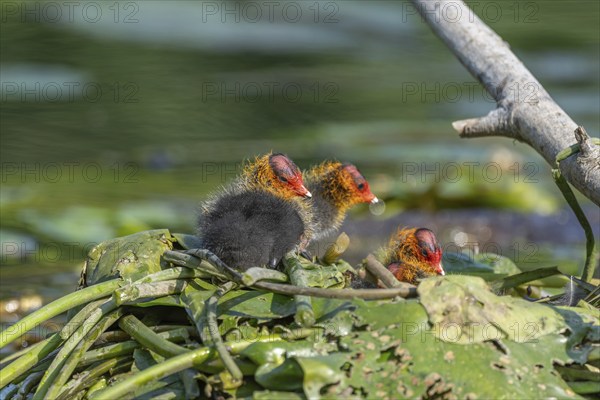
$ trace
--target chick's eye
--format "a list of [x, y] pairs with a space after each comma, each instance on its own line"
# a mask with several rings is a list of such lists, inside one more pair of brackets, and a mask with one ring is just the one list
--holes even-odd
[[426, 257], [428, 256], [428, 254], [427, 250], [423, 249], [424, 250], [421, 250], [422, 255]]
[[279, 177], [280, 181], [281, 181], [285, 183], [289, 182], [288, 181], [285, 177], [281, 176]]
[[362, 191], [363, 190], [365, 186], [364, 183], [361, 183], [357, 185], [358, 189]]

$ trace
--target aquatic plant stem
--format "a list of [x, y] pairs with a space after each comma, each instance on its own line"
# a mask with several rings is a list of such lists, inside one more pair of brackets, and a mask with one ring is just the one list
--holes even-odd
[[[214, 348], [208, 347], [203, 347], [172, 358], [143, 370], [136, 374], [102, 390], [95, 392], [89, 396], [89, 400], [114, 399], [118, 399], [127, 394], [133, 392], [139, 387], [150, 382], [160, 379], [178, 372], [201, 364], [218, 356], [217, 352]], [[288, 337], [299, 339], [309, 336], [322, 329], [304, 329], [293, 331], [289, 334], [273, 334], [248, 341], [237, 341], [224, 343], [225, 346], [230, 349], [232, 354], [238, 354], [250, 345], [258, 341], [263, 342], [269, 342], [285, 340]]]
[[[585, 233], [586, 241], [586, 258], [581, 279], [589, 283], [593, 277], [597, 262], [598, 251], [596, 247], [596, 243], [591, 225], [577, 200], [567, 181], [561, 172], [560, 167], [560, 162], [575, 154], [580, 151], [580, 144], [575, 144], [558, 153], [556, 157], [555, 166], [552, 170], [553, 177], [556, 184], [560, 190], [568, 204], [576, 216]], [[576, 128], [576, 135], [588, 135], [582, 127]], [[599, 145], [600, 141], [594, 140], [594, 144]]]
[[224, 344], [220, 334], [217, 318], [217, 305], [220, 298], [237, 286], [232, 282], [227, 282], [218, 288], [214, 294], [206, 301], [205, 311], [209, 334], [215, 349], [224, 365], [231, 375], [233, 379], [232, 383], [241, 385], [243, 378], [243, 374], [235, 362], [235, 361]]
[[35, 365], [45, 357], [61, 345], [64, 341], [57, 332], [49, 338], [41, 342], [35, 347], [5, 367], [0, 372], [0, 389], [11, 383], [15, 379]]
[[125, 357], [119, 357], [110, 359], [103, 362], [90, 369], [78, 373], [76, 377], [63, 386], [62, 390], [56, 400], [66, 400], [72, 398], [80, 391], [94, 384], [96, 379], [113, 368], [125, 362], [131, 363], [132, 358], [127, 356]]
[[[316, 321], [312, 304], [311, 297], [304, 295], [295, 295], [294, 300], [296, 308], [294, 319], [296, 323], [303, 327], [311, 327]], [[308, 282], [302, 265], [293, 253], [289, 253], [284, 257], [283, 262], [286, 267], [286, 271], [289, 275], [290, 283], [299, 287], [308, 287]]]
[[[63, 386], [69, 379], [73, 373], [83, 355], [93, 344], [102, 333], [111, 326], [124, 314], [122, 307], [108, 313], [96, 324], [79, 344], [75, 350], [69, 356], [58, 373], [55, 375], [55, 380], [47, 379], [47, 391], [44, 396], [46, 398], [55, 399], [62, 390]], [[38, 392], [45, 390], [40, 383], [34, 399], [38, 398]]]
[[119, 327], [129, 334], [133, 338], [143, 346], [167, 358], [182, 354], [190, 350], [164, 339], [158, 334], [148, 327], [133, 315], [126, 315], [119, 320]]
[[[138, 342], [134, 340], [130, 340], [109, 345], [89, 351], [83, 355], [78, 366], [79, 367], [90, 365], [96, 362], [113, 358], [119, 356], [131, 354], [136, 348], [140, 348], [142, 345]], [[189, 337], [186, 329], [179, 328], [170, 331], [162, 332], [158, 334], [161, 338], [173, 342], [180, 342], [184, 341]]]
[[36, 327], [43, 322], [60, 314], [70, 309], [89, 302], [109, 295], [124, 282], [120, 278], [109, 281], [85, 288], [65, 296], [52, 302], [33, 313], [29, 315], [0, 333], [0, 349], [17, 339], [30, 330]]

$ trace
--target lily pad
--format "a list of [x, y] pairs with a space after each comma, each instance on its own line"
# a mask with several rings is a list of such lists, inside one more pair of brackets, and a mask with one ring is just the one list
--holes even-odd
[[464, 344], [469, 344], [506, 338], [518, 342], [526, 342], [535, 340], [544, 335], [560, 332], [566, 328], [565, 320], [550, 307], [507, 296], [496, 296], [481, 278], [466, 276], [449, 276], [433, 278], [423, 281], [418, 288], [422, 304], [427, 311], [437, 337], [443, 341]]

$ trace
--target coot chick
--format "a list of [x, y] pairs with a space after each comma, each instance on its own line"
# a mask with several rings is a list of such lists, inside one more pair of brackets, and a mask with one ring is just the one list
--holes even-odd
[[311, 193], [305, 188], [300, 170], [285, 154], [276, 153], [258, 157], [246, 166], [241, 175], [231, 185], [212, 195], [210, 199], [203, 203], [198, 225], [198, 232], [204, 248], [212, 252], [228, 265], [237, 270], [244, 270], [256, 266], [268, 266], [275, 267], [287, 252], [300, 248], [310, 237], [310, 212], [306, 203], [302, 201], [302, 197], [311, 197]]
[[313, 233], [313, 240], [319, 240], [337, 231], [345, 218], [347, 211], [352, 207], [360, 203], [375, 203], [380, 202], [371, 191], [368, 182], [354, 165], [335, 161], [327, 161], [305, 172], [304, 180], [313, 197], [309, 202], [311, 206], [313, 217], [312, 227]]

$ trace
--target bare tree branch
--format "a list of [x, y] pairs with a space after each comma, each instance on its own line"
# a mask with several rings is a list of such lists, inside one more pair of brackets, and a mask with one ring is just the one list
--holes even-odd
[[[454, 122], [453, 127], [464, 137], [504, 136], [526, 142], [536, 150], [553, 167], [557, 154], [577, 142], [573, 132], [579, 127], [554, 101], [543, 87], [512, 52], [507, 44], [466, 6], [462, 0], [410, 0], [423, 18], [473, 76], [478, 79], [497, 102], [497, 108], [484, 117]], [[561, 162], [561, 171], [568, 182], [596, 204], [600, 206], [600, 168], [596, 167], [598, 159], [583, 153], [594, 154], [594, 150], [582, 149], [580, 153]]]

